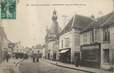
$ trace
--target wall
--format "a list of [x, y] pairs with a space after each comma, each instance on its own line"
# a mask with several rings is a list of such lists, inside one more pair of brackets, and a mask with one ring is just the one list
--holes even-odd
[[[109, 27], [110, 35], [110, 41], [108, 42], [103, 42], [103, 30], [101, 28], [101, 34], [100, 32], [101, 40], [101, 68], [106, 69], [110, 69], [113, 64], [114, 66], [114, 27], [110, 26], [112, 27]], [[104, 57], [104, 51], [105, 49], [109, 49], [109, 62], [107, 62], [109, 63], [105, 62]]]
[[57, 51], [59, 47], [58, 48], [59, 45], [58, 40], [54, 40], [56, 41], [50, 41], [48, 44], [48, 50], [50, 50], [49, 54], [50, 52], [50, 57], [52, 60], [54, 53], [57, 53]]
[[[71, 38], [71, 32], [67, 32], [67, 33], [61, 35], [59, 39], [59, 49], [70, 48], [71, 48], [71, 43], [72, 45]], [[71, 40], [69, 41], [70, 43], [69, 47], [66, 47], [65, 44], [65, 38], [69, 38]], [[63, 47], [62, 45], [63, 43]], [[62, 41], [63, 41], [63, 42], [62, 43]]]
[[[71, 62], [74, 62], [75, 61], [74, 57], [74, 53], [78, 52], [79, 54], [80, 50], [80, 39], [79, 30], [73, 29], [72, 30], [72, 31], [66, 33], [60, 36], [59, 43], [59, 49], [70, 48], [71, 48]], [[68, 43], [64, 40], [67, 38], [69, 38], [69, 46], [66, 47], [65, 44]], [[62, 44], [62, 40], [63, 42], [63, 47]]]
[[90, 44], [90, 30], [89, 32], [85, 32], [80, 34], [80, 45], [89, 44]]
[[72, 37], [71, 38], [72, 43], [71, 46], [71, 62], [74, 63], [75, 62], [75, 58], [74, 54], [76, 53], [80, 53], [80, 34], [79, 33], [80, 31], [76, 29], [72, 29], [71, 34]]
[[43, 49], [42, 56], [43, 58], [47, 58], [48, 54], [48, 50], [47, 47], [44, 47]]
[[114, 27], [111, 27], [110, 30], [110, 37], [111, 41], [110, 39], [111, 44], [110, 42], [111, 48], [111, 52], [110, 50], [111, 55], [110, 53], [111, 57], [111, 61], [114, 67]]
[[[95, 43], [96, 41], [97, 43], [101, 43], [102, 42], [102, 38], [103, 38], [103, 33], [102, 33], [102, 29], [100, 29], [98, 28], [98, 29], [94, 29], [94, 34], [95, 36], [93, 37], [94, 38], [94, 42], [92, 41], [92, 34], [91, 33], [92, 31], [87, 31], [87, 32], [84, 32], [80, 34], [80, 45], [91, 44], [91, 43]], [[97, 30], [97, 31], [96, 30]], [[96, 31], [96, 32], [95, 32]]]
[[[0, 37], [1, 38], [0, 41], [0, 61], [1, 63], [4, 59], [4, 55], [5, 57], [4, 52], [6, 51], [10, 51], [8, 47], [8, 40], [7, 42], [6, 38], [2, 38]], [[4, 48], [8, 49], [4, 51]]]

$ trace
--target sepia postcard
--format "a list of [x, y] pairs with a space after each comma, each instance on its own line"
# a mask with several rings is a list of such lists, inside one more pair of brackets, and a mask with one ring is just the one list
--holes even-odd
[[114, 73], [114, 0], [0, 0], [0, 73]]

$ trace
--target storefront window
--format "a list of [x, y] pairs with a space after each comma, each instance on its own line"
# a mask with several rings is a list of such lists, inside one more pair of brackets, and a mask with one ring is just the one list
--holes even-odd
[[81, 46], [81, 61], [82, 65], [90, 67], [100, 67], [101, 58], [100, 53], [101, 55], [100, 51], [101, 53], [100, 44], [92, 44], [88, 45], [89, 44]]
[[98, 58], [98, 56], [97, 52], [98, 54], [98, 50], [94, 49], [90, 50], [86, 50], [82, 51], [83, 55], [82, 56], [85, 61], [97, 62], [98, 60], [97, 56]]

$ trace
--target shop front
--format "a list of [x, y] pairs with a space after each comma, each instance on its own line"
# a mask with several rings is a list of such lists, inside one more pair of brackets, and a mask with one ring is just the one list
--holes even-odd
[[70, 48], [67, 48], [59, 50], [59, 61], [66, 63], [70, 63], [71, 57], [71, 49]]
[[96, 44], [92, 44], [82, 45], [81, 48], [81, 65], [83, 66], [92, 67], [99, 68], [100, 67], [101, 57], [101, 48], [99, 43], [94, 43]]

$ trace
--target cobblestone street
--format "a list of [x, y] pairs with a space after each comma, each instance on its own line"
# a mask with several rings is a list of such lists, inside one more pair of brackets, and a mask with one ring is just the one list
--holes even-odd
[[0, 57], [0, 73], [114, 73], [114, 0], [1, 0], [0, 3]]
[[85, 72], [79, 71], [66, 68], [56, 66], [51, 64], [44, 61], [41, 61], [37, 63], [33, 63], [32, 60], [25, 60], [24, 62], [20, 64], [19, 69], [21, 73], [87, 73]]

